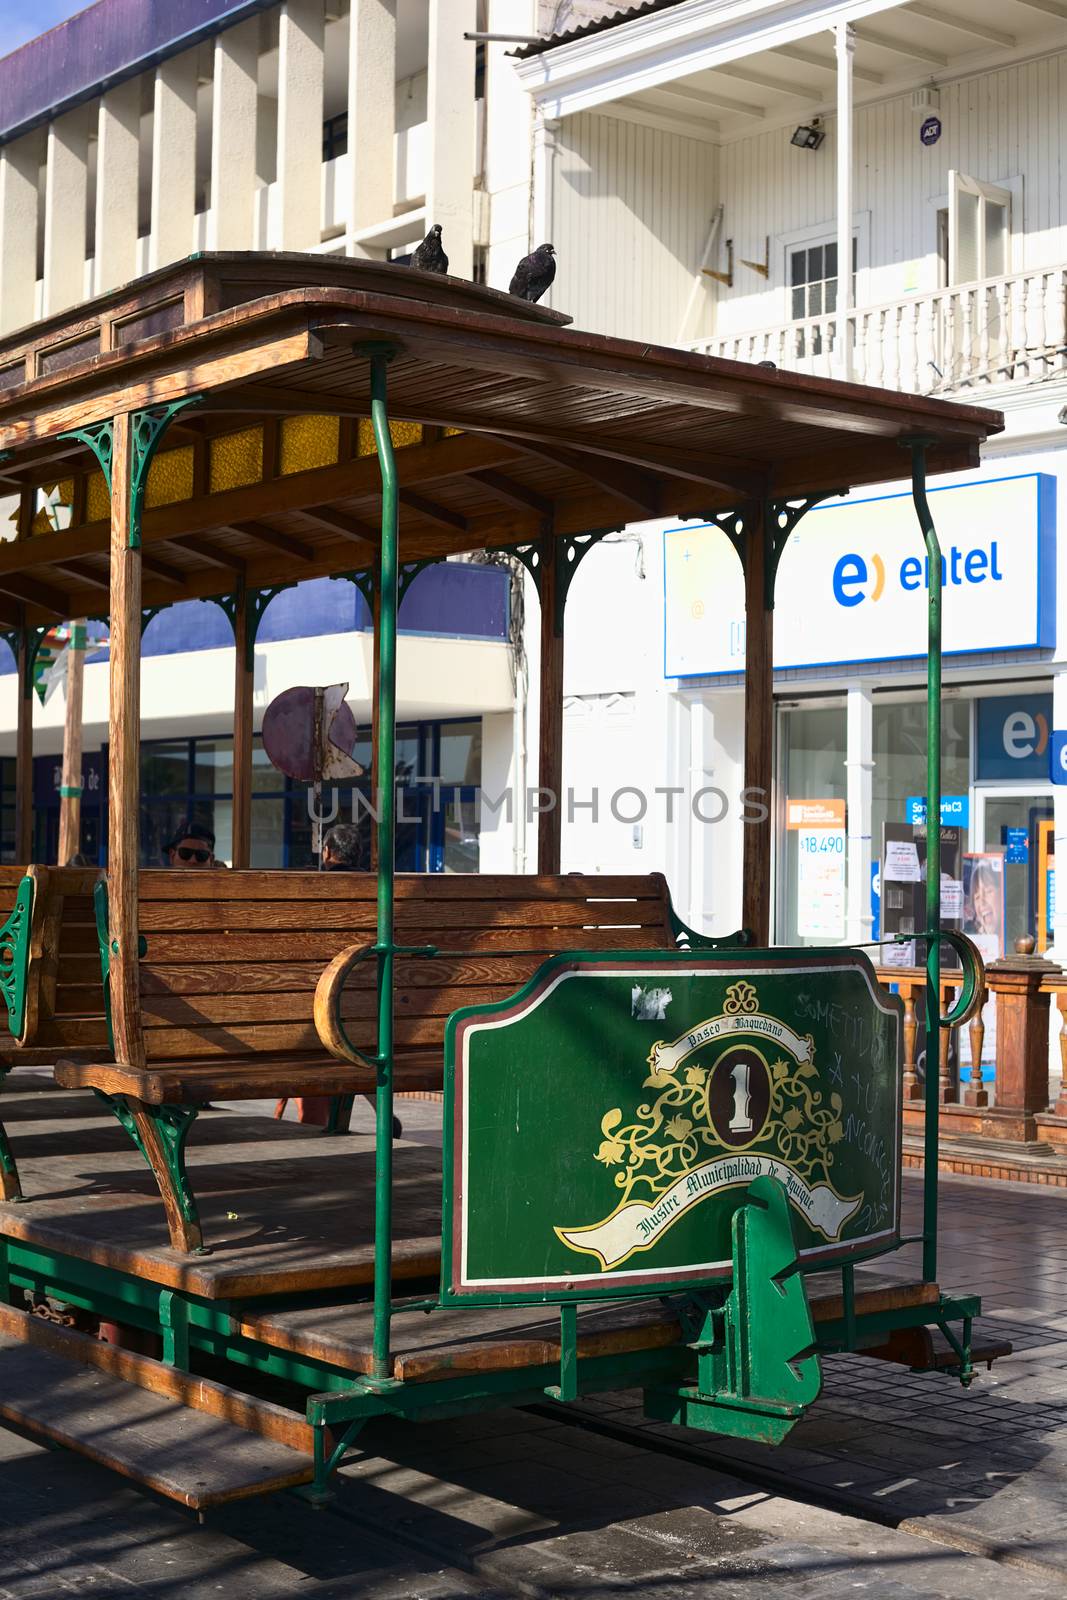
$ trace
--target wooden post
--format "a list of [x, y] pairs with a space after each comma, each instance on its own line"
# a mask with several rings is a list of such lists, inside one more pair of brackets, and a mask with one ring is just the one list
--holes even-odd
[[765, 507], [760, 501], [746, 520], [746, 643], [744, 783], [748, 812], [757, 812], [761, 804], [764, 814], [757, 820], [746, 820], [743, 825], [742, 926], [749, 931], [758, 947], [770, 944], [771, 906], [773, 720], [773, 612], [767, 607], [766, 576]]
[[66, 704], [60, 799], [59, 839], [57, 854], [58, 864], [64, 865], [81, 850], [84, 661], [86, 642], [86, 620], [82, 618], [71, 623], [71, 635], [67, 649]]
[[[556, 624], [556, 602], [558, 579], [558, 540], [551, 532], [541, 543], [542, 558], [539, 569], [541, 628], [539, 754], [538, 783], [542, 805], [538, 815], [538, 873], [557, 874], [561, 871], [563, 704], [564, 642], [563, 627]], [[517, 803], [525, 804], [525, 796], [518, 796]]]
[[1059, 976], [1062, 968], [1037, 956], [1013, 955], [990, 964], [986, 970], [988, 987], [996, 1002], [995, 1109], [1002, 1115], [1002, 1137], [1029, 1142], [1039, 1137], [1036, 1115], [1049, 1109], [1049, 1070], [1048, 1055], [1050, 994], [1042, 985]]
[[15, 819], [15, 864], [30, 865], [33, 854], [33, 691], [30, 657], [32, 634], [25, 626], [19, 629], [17, 656], [18, 696], [17, 705]]
[[112, 462], [110, 565], [109, 769], [109, 852], [110, 990], [115, 1060], [138, 1067], [145, 1065], [138, 988], [138, 882], [139, 868], [141, 551], [129, 546], [132, 432], [128, 415], [115, 417]]
[[250, 867], [253, 734], [254, 658], [250, 638], [251, 623], [246, 585], [243, 579], [238, 582], [234, 615], [235, 671], [234, 705], [232, 830], [232, 864], [235, 869]]

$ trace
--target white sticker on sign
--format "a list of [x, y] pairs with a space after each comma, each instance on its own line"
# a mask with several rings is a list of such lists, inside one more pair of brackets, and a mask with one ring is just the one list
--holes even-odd
[[918, 883], [921, 878], [917, 849], [914, 842], [902, 840], [887, 841], [883, 878], [887, 881]]

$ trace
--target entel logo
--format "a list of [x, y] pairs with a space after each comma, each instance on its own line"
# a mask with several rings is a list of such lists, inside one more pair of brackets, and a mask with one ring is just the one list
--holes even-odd
[[1005, 718], [1002, 734], [1004, 750], [1007, 756], [1014, 759], [1025, 759], [1035, 755], [1041, 756], [1047, 747], [1049, 731], [1046, 717], [1041, 712], [1034, 715], [1022, 710], [1015, 710]]
[[[873, 601], [881, 599], [886, 583], [886, 567], [880, 555], [874, 553], [868, 560], [854, 552], [840, 556], [833, 570], [832, 583], [834, 598], [841, 607], [852, 608], [868, 598]], [[1004, 581], [999, 566], [998, 542], [994, 539], [988, 549], [976, 547], [965, 552], [954, 546], [941, 558], [942, 586]], [[898, 575], [899, 587], [908, 592], [929, 586], [929, 562], [916, 556], [908, 556], [900, 563]]]

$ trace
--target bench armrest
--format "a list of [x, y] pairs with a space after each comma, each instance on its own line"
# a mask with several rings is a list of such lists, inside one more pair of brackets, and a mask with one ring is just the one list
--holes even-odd
[[374, 952], [374, 945], [365, 943], [348, 947], [337, 955], [324, 970], [317, 984], [314, 999], [314, 1022], [321, 1042], [330, 1053], [341, 1060], [376, 1071], [376, 1061], [360, 1052], [349, 1039], [341, 1017], [341, 1000], [347, 980], [356, 966]]

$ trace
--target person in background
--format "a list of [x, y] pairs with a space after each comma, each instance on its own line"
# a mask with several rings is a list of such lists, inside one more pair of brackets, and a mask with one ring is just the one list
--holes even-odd
[[362, 841], [358, 828], [351, 824], [334, 824], [323, 835], [321, 858], [323, 871], [355, 871], [366, 870], [363, 858]]
[[204, 823], [191, 819], [182, 819], [165, 849], [166, 864], [173, 868], [185, 868], [208, 869], [216, 865], [214, 853], [215, 835], [212, 829]]
[[[321, 859], [323, 872], [355, 872], [364, 870], [362, 863], [363, 845], [359, 829], [352, 824], [335, 824], [326, 831], [322, 839]], [[329, 1096], [305, 1096], [296, 1098], [297, 1121], [326, 1127], [329, 1121], [331, 1101]], [[392, 1126], [393, 1138], [402, 1137], [402, 1122], [394, 1114]], [[282, 1099], [277, 1102], [274, 1115], [280, 1119], [283, 1115], [288, 1099]], [[375, 1103], [373, 1096], [365, 1095], [366, 1102], [373, 1108]]]

